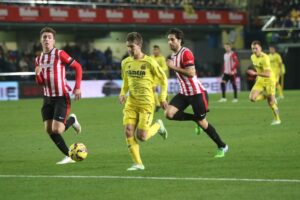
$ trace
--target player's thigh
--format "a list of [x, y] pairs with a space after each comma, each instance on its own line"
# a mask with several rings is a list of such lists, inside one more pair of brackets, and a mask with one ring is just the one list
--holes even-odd
[[265, 87], [263, 82], [261, 81], [256, 81], [250, 92], [249, 98], [252, 100], [255, 100], [258, 95], [263, 91], [264, 91]]
[[188, 97], [185, 96], [181, 94], [178, 94], [174, 96], [171, 100], [169, 104], [170, 105], [177, 108], [179, 110], [185, 110], [189, 105]]
[[70, 112], [70, 108], [71, 104], [69, 96], [65, 96], [67, 97], [61, 97], [57, 98], [55, 103], [54, 114], [53, 119], [64, 124], [66, 123], [66, 120]]
[[154, 110], [152, 106], [146, 106], [140, 109], [138, 114], [139, 116], [138, 125], [137, 127], [139, 131], [148, 131], [151, 126], [153, 119], [154, 114]]
[[223, 74], [222, 77], [222, 82], [227, 83], [228, 81], [229, 79], [230, 81], [230, 75], [226, 74]]
[[128, 125], [132, 125], [136, 126], [138, 121], [138, 111], [137, 107], [125, 105], [125, 108], [123, 110], [123, 124], [124, 126]]
[[205, 119], [207, 111], [208, 111], [208, 100], [205, 93], [201, 93], [201, 94], [194, 95], [190, 97], [190, 103], [192, 107], [194, 114], [197, 118], [198, 120], [202, 120]]
[[275, 81], [271, 81], [270, 83], [266, 84], [265, 89], [267, 97], [268, 96], [275, 96], [276, 89], [276, 85]]
[[43, 104], [41, 109], [41, 113], [43, 121], [44, 122], [48, 121], [53, 119], [54, 111], [54, 100], [53, 102], [52, 98], [48, 97], [44, 97], [43, 100]]
[[236, 75], [230, 75], [230, 81], [232, 85], [236, 85]]

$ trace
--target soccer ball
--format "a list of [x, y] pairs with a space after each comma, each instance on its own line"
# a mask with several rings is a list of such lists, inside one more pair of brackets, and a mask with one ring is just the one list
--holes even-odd
[[69, 149], [69, 156], [70, 156], [72, 160], [77, 161], [81, 161], [85, 159], [86, 159], [86, 158], [88, 154], [88, 152], [86, 146], [82, 143], [75, 143], [71, 145]]

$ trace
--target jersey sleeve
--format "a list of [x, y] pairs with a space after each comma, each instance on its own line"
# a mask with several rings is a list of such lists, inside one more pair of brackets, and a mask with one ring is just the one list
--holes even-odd
[[151, 64], [153, 68], [153, 73], [157, 78], [161, 84], [161, 95], [159, 97], [160, 102], [162, 102], [166, 101], [167, 97], [168, 81], [165, 73], [159, 65], [158, 62], [153, 59], [151, 63]]
[[122, 88], [121, 87], [120, 95], [126, 95], [126, 93], [127, 93], [129, 89], [128, 84], [128, 79], [127, 74], [125, 69], [125, 65], [124, 61], [122, 61], [121, 66], [121, 77], [123, 81]]
[[192, 66], [194, 66], [194, 57], [192, 52], [190, 51], [185, 51], [182, 56], [182, 60], [184, 68]]
[[232, 71], [234, 71], [234, 73], [236, 73], [236, 69], [238, 68], [239, 63], [237, 55], [234, 51], [232, 54], [232, 58], [233, 62]]
[[82, 78], [82, 66], [75, 60], [65, 52], [66, 51], [61, 50], [59, 55], [62, 63], [66, 65], [68, 65], [76, 71], [76, 75], [75, 79], [76, 81], [74, 90], [75, 89], [80, 89], [81, 82]]

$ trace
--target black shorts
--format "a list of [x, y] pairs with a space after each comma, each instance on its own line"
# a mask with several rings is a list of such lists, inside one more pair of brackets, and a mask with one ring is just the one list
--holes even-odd
[[227, 82], [226, 83], [230, 80], [232, 84], [236, 84], [236, 75], [224, 74], [223, 73], [222, 80], [223, 81]]
[[50, 97], [44, 96], [43, 106], [42, 106], [41, 110], [43, 121], [49, 120], [53, 120], [53, 119], [64, 123], [65, 125], [68, 114], [69, 115], [71, 103], [69, 95], [65, 96], [57, 97]]
[[206, 91], [205, 92], [204, 94], [198, 94], [191, 96], [186, 96], [180, 93], [173, 97], [169, 104], [177, 108], [182, 111], [184, 111], [190, 104], [192, 108], [195, 116], [198, 118], [196, 119], [203, 120], [206, 116], [207, 111], [208, 113], [208, 95]]

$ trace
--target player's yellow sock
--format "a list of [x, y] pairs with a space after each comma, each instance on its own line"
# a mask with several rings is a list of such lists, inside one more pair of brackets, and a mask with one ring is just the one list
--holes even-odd
[[281, 85], [279, 84], [277, 84], [277, 87], [276, 85], [278, 94], [279, 97], [283, 97], [283, 90]]
[[276, 103], [275, 103], [270, 106], [272, 110], [274, 117], [275, 120], [279, 121], [280, 119], [279, 115], [279, 111], [278, 107]]
[[265, 94], [263, 93], [259, 94], [256, 98], [256, 102], [257, 101], [265, 100], [266, 98]]
[[125, 140], [127, 140], [128, 148], [130, 154], [134, 163], [137, 164], [142, 164], [142, 161], [140, 156], [139, 145], [134, 137], [130, 137]]
[[147, 134], [146, 141], [155, 135], [156, 135], [160, 127], [159, 122], [158, 124], [157, 122], [153, 124], [150, 128]]

